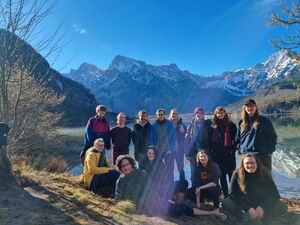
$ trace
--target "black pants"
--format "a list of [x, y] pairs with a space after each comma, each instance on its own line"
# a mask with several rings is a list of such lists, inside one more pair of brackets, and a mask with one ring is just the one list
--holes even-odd
[[222, 172], [222, 175], [220, 180], [222, 191], [225, 197], [229, 196], [228, 195], [228, 189], [227, 176], [228, 174], [229, 182], [230, 182], [232, 176], [232, 172], [230, 173]]
[[[234, 215], [239, 219], [243, 219], [244, 214], [242, 211], [243, 206], [248, 205], [248, 200], [246, 203], [244, 199], [234, 196], [229, 196], [222, 201], [222, 208], [227, 211], [228, 211]], [[264, 217], [262, 221], [268, 223], [275, 220], [280, 216], [287, 212], [287, 205], [279, 200], [273, 204], [271, 208], [264, 208]]]
[[117, 179], [119, 178], [120, 174], [118, 171], [114, 170], [111, 170], [107, 173], [98, 175], [94, 175], [94, 176], [92, 180], [90, 188], [94, 193], [99, 194], [103, 196], [110, 196], [114, 194], [115, 192], [115, 188]]
[[[220, 200], [219, 200], [221, 193], [220, 187], [218, 186], [214, 187], [212, 187], [207, 189], [201, 190], [200, 197], [200, 202], [204, 202], [202, 201], [206, 198], [212, 200], [215, 208], [219, 208], [219, 204]], [[189, 199], [196, 201], [196, 196], [195, 194], [196, 186], [192, 186], [192, 187], [188, 189], [188, 193], [187, 195]]]

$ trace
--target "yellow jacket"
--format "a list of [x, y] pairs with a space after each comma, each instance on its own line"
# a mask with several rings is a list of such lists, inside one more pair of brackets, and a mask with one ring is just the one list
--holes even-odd
[[80, 178], [80, 180], [83, 184], [84, 182], [84, 186], [89, 189], [94, 175], [96, 175], [108, 173], [109, 169], [109, 168], [113, 168], [113, 167], [112, 163], [108, 160], [106, 153], [105, 155], [105, 159], [106, 167], [98, 167], [100, 158], [100, 152], [96, 152], [92, 151], [94, 149], [89, 149], [86, 154], [84, 162], [84, 168], [83, 173]]

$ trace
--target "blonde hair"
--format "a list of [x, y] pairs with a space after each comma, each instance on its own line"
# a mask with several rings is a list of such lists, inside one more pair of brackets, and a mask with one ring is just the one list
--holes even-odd
[[95, 140], [93, 144], [94, 146], [95, 147], [99, 142], [103, 142], [105, 141], [101, 138], [99, 138]]

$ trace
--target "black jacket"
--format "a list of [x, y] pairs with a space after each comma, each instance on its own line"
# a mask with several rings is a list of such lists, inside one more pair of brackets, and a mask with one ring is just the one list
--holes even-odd
[[259, 116], [259, 120], [258, 118], [259, 124], [257, 130], [253, 128], [253, 122], [250, 118], [247, 122], [247, 128], [245, 131], [241, 132], [241, 125], [242, 121], [239, 122], [239, 125], [237, 137], [238, 150], [242, 153], [251, 152], [255, 152], [263, 154], [270, 154], [274, 152], [276, 148], [277, 139], [277, 135], [271, 121], [267, 118], [263, 116]]
[[224, 144], [224, 139], [225, 127], [221, 125], [218, 129], [218, 141], [216, 144], [214, 141], [214, 130], [217, 128], [212, 128], [210, 137], [211, 145], [210, 143], [211, 148], [210, 152], [213, 159], [219, 166], [222, 172], [231, 173], [236, 167], [236, 159], [235, 154], [237, 146], [236, 145], [236, 140], [237, 128], [236, 126], [232, 121], [229, 125], [229, 130], [231, 141], [231, 145], [225, 147]]
[[149, 145], [149, 141], [150, 135], [151, 125], [148, 120], [148, 122], [143, 126], [138, 123], [135, 124], [132, 131], [132, 140], [134, 145], [134, 149], [135, 159], [140, 163], [143, 161], [146, 156], [147, 152], [147, 149]]
[[242, 192], [238, 183], [238, 176], [236, 172], [234, 172], [231, 180], [229, 193], [232, 197], [238, 201], [238, 203], [243, 210], [248, 211], [252, 207], [256, 207], [261, 206], [263, 209], [270, 208], [279, 200], [280, 196], [276, 186], [274, 182], [270, 176], [261, 177], [261, 176], [258, 172], [251, 174], [245, 172], [246, 193]]

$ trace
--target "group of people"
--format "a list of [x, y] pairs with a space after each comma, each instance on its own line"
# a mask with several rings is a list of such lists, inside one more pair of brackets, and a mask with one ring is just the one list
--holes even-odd
[[[84, 147], [81, 154], [84, 169], [81, 179], [87, 189], [104, 196], [114, 197], [118, 200], [129, 200], [133, 202], [139, 212], [155, 215], [169, 216], [194, 215], [214, 215], [221, 219], [226, 219], [226, 215], [219, 211], [219, 206], [236, 216], [237, 221], [249, 219], [266, 223], [285, 212], [287, 207], [279, 200], [280, 196], [271, 176], [271, 156], [275, 149], [277, 136], [271, 121], [265, 117], [260, 115], [256, 103], [253, 99], [249, 99], [244, 102], [242, 110], [242, 117], [237, 127], [232, 121], [229, 115], [223, 107], [216, 107], [212, 120], [204, 118], [204, 110], [200, 107], [194, 108], [194, 116], [191, 122], [186, 126], [176, 108], [172, 109], [167, 120], [165, 110], [161, 108], [156, 111], [156, 121], [150, 125], [147, 111], [141, 109], [138, 113], [138, 118], [132, 130], [126, 126], [126, 116], [123, 112], [117, 115], [117, 125], [111, 129], [105, 119], [106, 107], [102, 105], [97, 106], [96, 111], [97, 115], [89, 119], [86, 127], [84, 139]], [[189, 161], [191, 174], [190, 188], [184, 172], [184, 157]], [[205, 199], [212, 200], [214, 209], [210, 211], [202, 210]], [[175, 161], [179, 174], [179, 181], [174, 182], [174, 171]], [[236, 160], [235, 156], [237, 151], [241, 156], [240, 166], [236, 169]], [[113, 164], [109, 161], [105, 150], [112, 150]], [[134, 157], [129, 155], [129, 146], [132, 140], [134, 147]], [[186, 199], [190, 200], [191, 204], [186, 204]], [[227, 177], [230, 182], [230, 187], [228, 187]], [[221, 196], [223, 200], [220, 205]]]

